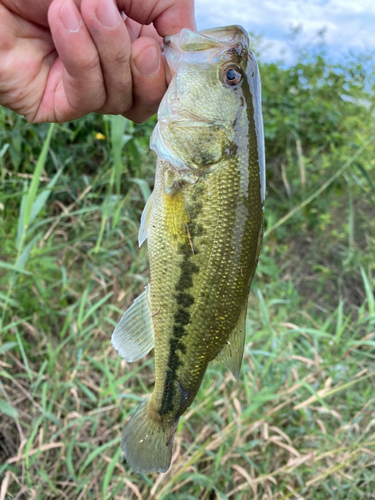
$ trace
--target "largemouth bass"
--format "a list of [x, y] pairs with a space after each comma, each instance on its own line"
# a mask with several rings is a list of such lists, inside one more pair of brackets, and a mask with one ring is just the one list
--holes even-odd
[[139, 239], [141, 245], [147, 237], [150, 265], [150, 279], [145, 291], [134, 302], [121, 319], [112, 336], [112, 343], [124, 359], [131, 362], [141, 358], [154, 347], [155, 359], [155, 386], [152, 395], [141, 404], [125, 428], [121, 446], [129, 465], [137, 472], [166, 471], [170, 465], [174, 436], [179, 418], [191, 405], [198, 391], [209, 362], [217, 358], [238, 377], [244, 346], [246, 312], [251, 282], [257, 265], [262, 238], [265, 185], [265, 168], [260, 79], [256, 59], [249, 49], [248, 34], [239, 25], [196, 32], [184, 29], [177, 35], [165, 38], [165, 55], [173, 76], [158, 112], [158, 122], [151, 138], [150, 146], [158, 156], [154, 191], [147, 203], [142, 216]]

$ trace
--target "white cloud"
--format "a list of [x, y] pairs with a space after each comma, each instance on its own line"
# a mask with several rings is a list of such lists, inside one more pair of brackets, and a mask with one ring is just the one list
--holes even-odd
[[199, 29], [223, 25], [240, 24], [250, 31], [263, 34], [264, 40], [275, 44], [274, 49], [276, 53], [282, 48], [289, 50], [285, 38], [290, 32], [290, 28], [302, 25], [303, 29], [300, 38], [302, 43], [309, 43], [320, 29], [325, 28], [325, 41], [332, 50], [344, 52], [349, 49], [375, 49], [375, 37], [374, 33], [375, 21], [375, 0], [262, 0], [196, 0], [196, 13]]

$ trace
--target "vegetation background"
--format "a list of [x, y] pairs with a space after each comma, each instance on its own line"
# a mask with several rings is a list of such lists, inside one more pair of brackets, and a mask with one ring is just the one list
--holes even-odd
[[147, 147], [155, 119], [138, 126], [120, 117], [92, 115], [65, 125], [34, 125], [0, 107], [0, 500], [46, 499], [206, 500], [375, 499], [375, 262], [375, 177], [374, 76], [371, 55], [349, 56], [341, 63], [332, 63], [322, 49], [316, 54], [297, 50], [295, 64], [261, 64], [267, 161], [266, 232], [259, 267], [249, 300], [247, 341], [241, 376], [237, 382], [219, 363], [211, 363], [193, 407], [180, 420], [171, 469], [165, 474], [141, 475], [131, 472], [122, 458], [119, 446], [123, 427], [141, 400], [152, 390], [154, 378], [153, 355], [131, 365], [122, 360], [111, 347], [110, 335], [122, 312], [129, 306], [148, 280], [147, 248], [136, 245], [141, 212], [153, 186], [155, 156]]

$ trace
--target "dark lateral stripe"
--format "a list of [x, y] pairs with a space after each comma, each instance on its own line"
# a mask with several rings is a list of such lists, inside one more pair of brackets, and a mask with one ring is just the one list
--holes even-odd
[[[174, 409], [174, 399], [176, 395], [176, 375], [177, 369], [183, 365], [178, 352], [185, 354], [186, 350], [185, 346], [182, 340], [186, 333], [186, 327], [190, 321], [190, 315], [189, 308], [194, 304], [194, 297], [188, 291], [193, 285], [193, 275], [199, 272], [199, 268], [191, 259], [193, 255], [188, 244], [179, 245], [178, 254], [183, 255], [183, 259], [180, 264], [181, 272], [180, 276], [175, 288], [175, 296], [178, 307], [174, 317], [173, 335], [170, 341], [170, 348], [163, 395], [159, 412], [161, 414], [168, 413]], [[192, 237], [197, 233], [193, 230], [195, 226], [192, 222], [190, 229], [190, 233]], [[198, 214], [201, 207], [197, 205], [194, 212]], [[190, 213], [192, 219], [194, 214]], [[179, 397], [181, 397], [180, 390]]]

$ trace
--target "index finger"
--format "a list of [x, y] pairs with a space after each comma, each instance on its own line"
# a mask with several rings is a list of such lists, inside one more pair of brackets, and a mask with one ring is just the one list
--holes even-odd
[[124, 11], [126, 15], [135, 21], [143, 25], [147, 25], [153, 23], [158, 33], [162, 37], [176, 34], [185, 28], [196, 30], [196, 26], [194, 14], [194, 0], [146, 0], [142, 1], [138, 0], [117, 0], [118, 8]]

